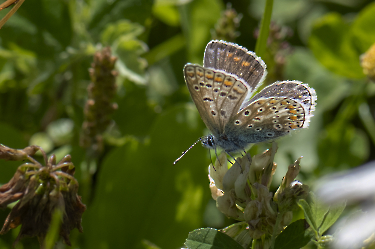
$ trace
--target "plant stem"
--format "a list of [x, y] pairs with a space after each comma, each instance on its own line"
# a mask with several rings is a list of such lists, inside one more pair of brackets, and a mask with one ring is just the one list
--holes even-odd
[[256, 44], [255, 53], [260, 57], [264, 57], [267, 44], [267, 41], [269, 33], [270, 24], [272, 12], [273, 4], [273, 0], [267, 0], [266, 3], [265, 8], [260, 27], [258, 39]]

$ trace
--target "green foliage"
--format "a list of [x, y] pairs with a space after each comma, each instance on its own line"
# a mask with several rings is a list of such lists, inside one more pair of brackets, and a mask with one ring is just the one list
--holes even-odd
[[304, 246], [309, 242], [311, 238], [310, 237], [305, 231], [305, 220], [301, 219], [303, 220], [298, 220], [287, 226], [287, 227], [277, 238], [275, 242], [275, 249], [282, 249], [286, 248], [291, 249], [298, 249]]
[[[204, 48], [211, 37], [211, 32], [228, 1], [212, 0], [187, 1], [181, 0], [115, 0], [57, 1], [35, 0], [25, 2], [0, 31], [0, 143], [13, 148], [25, 148], [29, 143], [41, 145], [49, 154], [55, 153], [58, 161], [69, 152], [76, 167], [75, 176], [80, 185], [80, 194], [88, 208], [83, 217], [84, 233], [72, 232], [70, 239], [74, 248], [181, 248], [187, 236], [186, 246], [193, 248], [241, 248], [234, 240], [214, 229], [192, 230], [214, 224], [220, 229], [233, 223], [224, 217], [211, 221], [208, 202], [211, 197], [208, 186], [207, 167], [216, 155], [212, 151], [212, 160], [206, 150], [197, 145], [174, 166], [173, 161], [201, 136], [207, 133], [184, 83], [182, 68], [187, 62], [202, 64]], [[280, 57], [270, 53], [263, 35], [261, 41], [265, 49], [264, 56], [271, 78], [276, 66], [280, 66], [282, 77], [277, 80], [301, 80], [317, 90], [318, 104], [309, 128], [281, 139], [275, 161], [278, 165], [272, 189], [276, 190], [289, 164], [302, 155], [300, 180], [312, 187], [316, 179], [328, 173], [357, 166], [374, 159], [374, 107], [375, 85], [367, 80], [360, 63], [360, 57], [375, 41], [375, 4], [370, 1], [302, 1], [280, 0], [275, 2], [272, 20], [279, 26], [289, 26], [294, 34], [287, 42], [292, 49], [281, 53], [282, 63], [278, 65]], [[117, 59], [117, 95], [114, 100], [119, 107], [112, 116], [113, 122], [103, 136], [105, 146], [102, 154], [94, 155], [79, 146], [79, 138], [84, 118], [84, 109], [90, 80], [88, 72], [94, 53], [109, 45]], [[324, 241], [323, 235], [341, 215], [344, 205], [337, 207], [324, 207], [313, 196], [309, 202], [299, 201], [310, 228], [305, 232], [303, 217], [288, 226], [276, 239], [275, 248], [301, 248], [313, 234], [315, 241]], [[237, 43], [254, 51], [257, 38], [253, 35], [259, 26], [266, 1], [232, 1], [232, 7], [242, 15]], [[1, 161], [0, 186], [11, 179], [19, 163]], [[17, 235], [18, 229], [1, 236], [0, 249], [10, 247]], [[17, 248], [39, 248], [35, 238], [19, 242]], [[252, 146], [251, 153], [260, 153], [271, 144], [264, 143]], [[0, 211], [0, 221], [4, 221], [10, 209]], [[9, 10], [0, 10], [0, 18]]]
[[335, 223], [345, 209], [346, 203], [344, 202], [335, 206], [329, 206], [325, 205], [318, 200], [313, 193], [310, 193], [310, 199], [308, 203], [304, 200], [299, 200], [298, 204], [304, 212], [306, 221], [307, 221], [315, 235], [315, 242], [319, 243], [324, 240], [323, 234]]
[[188, 248], [196, 249], [200, 248], [207, 249], [223, 249], [228, 248], [239, 249], [244, 248], [228, 236], [223, 233], [222, 233], [215, 229], [211, 229], [207, 228], [205, 229], [198, 229], [192, 232], [190, 232], [185, 244]]

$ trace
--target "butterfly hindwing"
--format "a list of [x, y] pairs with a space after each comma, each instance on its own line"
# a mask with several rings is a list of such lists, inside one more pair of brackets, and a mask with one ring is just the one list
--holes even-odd
[[214, 40], [208, 43], [205, 50], [204, 61], [204, 67], [222, 70], [230, 74], [236, 75], [239, 78], [244, 80], [249, 86], [249, 92], [255, 91], [262, 81], [267, 73], [266, 69], [266, 65], [261, 58], [257, 56], [253, 51], [249, 51], [245, 48], [233, 43], [226, 42]]
[[229, 136], [238, 138], [244, 144], [261, 142], [274, 139], [287, 134], [292, 130], [298, 129], [304, 127], [305, 117], [305, 110], [301, 103], [290, 98], [284, 97], [270, 97], [268, 98], [260, 98], [252, 102], [231, 118], [226, 126], [225, 134], [232, 134]]
[[252, 102], [258, 99], [264, 98], [277, 97], [286, 97], [294, 100], [298, 102], [302, 105], [305, 110], [306, 116], [306, 121], [304, 127], [308, 126], [310, 118], [312, 117], [312, 113], [315, 109], [316, 101], [317, 97], [314, 89], [303, 83], [299, 81], [282, 81], [280, 82], [276, 82], [266, 87], [248, 101], [242, 104], [241, 109], [246, 107]]

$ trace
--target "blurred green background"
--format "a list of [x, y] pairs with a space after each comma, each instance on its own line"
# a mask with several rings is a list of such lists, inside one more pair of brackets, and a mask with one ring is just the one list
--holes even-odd
[[[202, 64], [205, 46], [213, 38], [227, 38], [251, 50], [255, 49], [257, 32], [264, 9], [264, 0], [232, 1], [231, 8], [238, 12], [225, 12], [230, 1], [212, 0], [35, 0], [25, 2], [0, 31], [0, 143], [13, 148], [23, 148], [30, 144], [41, 145], [48, 154], [56, 154], [58, 160], [67, 154], [71, 154], [84, 203], [88, 209], [83, 215], [83, 234], [73, 231], [71, 235], [72, 248], [181, 248], [189, 231], [202, 227], [224, 228], [232, 222], [217, 212], [208, 187], [207, 168], [211, 160], [208, 151], [197, 145], [174, 166], [173, 161], [201, 136], [208, 133], [191, 99], [183, 78], [182, 69], [187, 62]], [[298, 179], [311, 186], [323, 175], [351, 168], [375, 159], [375, 84], [368, 80], [361, 67], [360, 55], [366, 52], [375, 41], [375, 4], [370, 0], [324, 0], [318, 1], [274, 0], [271, 31], [266, 53], [262, 57], [268, 66], [269, 74], [266, 84], [279, 80], [299, 80], [309, 84], [318, 93], [317, 107], [309, 127], [279, 140], [279, 149], [275, 158], [278, 168], [274, 177], [273, 190], [277, 188], [289, 164], [302, 155], [302, 169]], [[118, 105], [118, 110], [112, 115], [113, 121], [104, 135], [104, 152], [94, 157], [79, 145], [79, 136], [84, 118], [83, 110], [87, 96], [87, 87], [90, 82], [88, 70], [93, 60], [93, 54], [110, 45], [114, 56], [119, 57], [116, 66], [118, 91], [114, 100]], [[9, 182], [19, 163], [1, 161], [0, 185]], [[18, 228], [0, 237], [0, 248], [9, 248], [18, 234]], [[15, 248], [39, 248], [36, 238], [22, 240]], [[267, 143], [252, 146], [251, 154], [260, 153], [271, 146]], [[0, 211], [0, 221], [4, 221], [8, 213], [9, 209]], [[225, 26], [225, 20], [240, 21], [239, 25]], [[57, 248], [69, 248], [59, 242]], [[1, 18], [10, 10], [0, 11]]]

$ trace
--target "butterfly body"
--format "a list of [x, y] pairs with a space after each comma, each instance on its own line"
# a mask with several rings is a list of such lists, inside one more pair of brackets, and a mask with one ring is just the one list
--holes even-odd
[[212, 134], [201, 139], [203, 146], [211, 149], [222, 148], [228, 153], [242, 150], [251, 143], [257, 143], [272, 140], [287, 134], [293, 130], [307, 127], [315, 107], [316, 95], [314, 89], [298, 81], [288, 81], [276, 82], [266, 87], [254, 95], [255, 90], [261, 85], [267, 72], [265, 63], [252, 52], [236, 44], [219, 41], [211, 41], [206, 48], [203, 66], [187, 63], [184, 68], [184, 77], [192, 98], [202, 119]]

